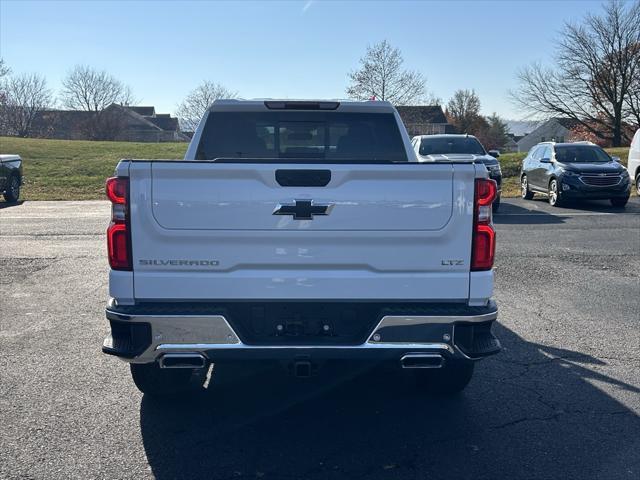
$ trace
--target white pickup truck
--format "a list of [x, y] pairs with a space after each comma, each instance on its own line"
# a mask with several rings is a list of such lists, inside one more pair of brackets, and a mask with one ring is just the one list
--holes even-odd
[[201, 388], [209, 363], [280, 360], [298, 377], [312, 376], [326, 359], [359, 359], [373, 363], [390, 361], [412, 373], [431, 391], [444, 394], [461, 391], [471, 378], [475, 361], [500, 351], [500, 343], [490, 330], [498, 312], [492, 297], [495, 241], [491, 207], [497, 188], [483, 164], [460, 158], [455, 161], [419, 161], [399, 115], [388, 102], [276, 101], [215, 101], [198, 126], [184, 160], [122, 160], [107, 183], [107, 194], [112, 203], [112, 220], [107, 232], [110, 269], [107, 314], [111, 330], [103, 345], [103, 352], [129, 361], [133, 380], [141, 391], [153, 395], [169, 395]]

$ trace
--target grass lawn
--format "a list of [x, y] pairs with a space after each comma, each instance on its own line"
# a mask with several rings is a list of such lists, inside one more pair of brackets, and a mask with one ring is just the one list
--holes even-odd
[[104, 190], [105, 179], [113, 175], [114, 169], [120, 159], [125, 158], [172, 159], [183, 158], [188, 143], [147, 143], [76, 141], [16, 138], [12, 137], [0, 137], [0, 154], [19, 154], [23, 160], [25, 182], [21, 194], [22, 200], [76, 200], [105, 199]]
[[[23, 158], [25, 182], [21, 196], [25, 200], [77, 200], [104, 199], [104, 183], [106, 178], [112, 175], [117, 162], [123, 158], [167, 159], [183, 158], [188, 143], [155, 143], [105, 142], [28, 139], [9, 137], [0, 137], [0, 154], [18, 154]], [[500, 161], [504, 177], [503, 196], [519, 196], [519, 172], [524, 153], [502, 154]], [[607, 149], [611, 155], [619, 156], [623, 164], [627, 164], [628, 148]]]

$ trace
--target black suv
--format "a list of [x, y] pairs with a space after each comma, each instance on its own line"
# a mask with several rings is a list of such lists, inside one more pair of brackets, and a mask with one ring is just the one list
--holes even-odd
[[472, 154], [474, 161], [484, 164], [489, 173], [489, 177], [497, 182], [498, 193], [492, 206], [494, 213], [498, 211], [500, 204], [500, 200], [502, 177], [502, 173], [500, 165], [497, 158], [500, 154], [496, 151], [490, 151], [491, 154], [487, 153], [481, 143], [473, 135], [459, 134], [437, 134], [433, 135], [424, 135], [413, 137], [412, 144], [417, 154], [422, 157], [431, 157], [437, 160], [444, 158], [454, 161], [461, 156], [467, 157]]
[[548, 196], [549, 202], [552, 206], [560, 206], [567, 201], [575, 199], [609, 199], [614, 207], [625, 207], [630, 195], [631, 184], [628, 172], [619, 162], [600, 147], [589, 142], [566, 143], [544, 142], [533, 147], [523, 161], [521, 169], [521, 193], [523, 199], [532, 199], [535, 193], [540, 193]]

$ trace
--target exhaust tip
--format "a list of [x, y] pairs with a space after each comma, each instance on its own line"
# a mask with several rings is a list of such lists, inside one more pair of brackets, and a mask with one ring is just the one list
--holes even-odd
[[441, 368], [444, 364], [444, 358], [442, 355], [435, 353], [422, 353], [420, 354], [405, 354], [400, 360], [402, 368]]
[[206, 364], [206, 359], [202, 354], [196, 353], [174, 353], [170, 354], [166, 354], [161, 357], [159, 361], [160, 368], [204, 368]]

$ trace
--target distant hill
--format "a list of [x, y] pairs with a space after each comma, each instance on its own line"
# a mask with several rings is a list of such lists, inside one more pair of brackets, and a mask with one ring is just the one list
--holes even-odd
[[508, 132], [516, 136], [523, 136], [530, 133], [542, 123], [542, 121], [526, 121], [510, 120], [506, 120], [507, 128]]

